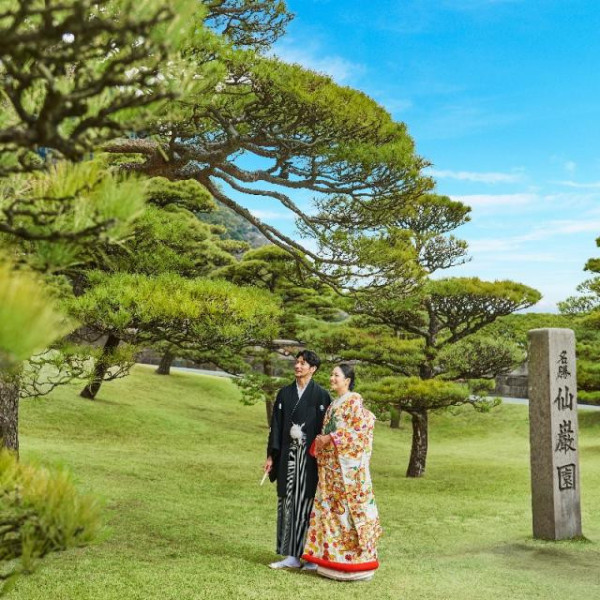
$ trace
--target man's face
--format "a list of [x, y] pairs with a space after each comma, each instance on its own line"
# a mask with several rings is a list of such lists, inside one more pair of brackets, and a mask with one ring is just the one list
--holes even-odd
[[311, 375], [316, 371], [316, 367], [311, 365], [302, 357], [296, 358], [294, 371], [297, 378], [304, 378]]

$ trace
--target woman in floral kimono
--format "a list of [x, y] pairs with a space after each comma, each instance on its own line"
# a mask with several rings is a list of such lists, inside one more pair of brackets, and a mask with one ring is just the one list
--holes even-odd
[[322, 434], [315, 439], [314, 450], [318, 462], [319, 481], [302, 559], [318, 565], [318, 574], [340, 580], [359, 580], [370, 579], [379, 565], [377, 558], [376, 545], [381, 532], [372, 486], [369, 467], [375, 418], [364, 406], [360, 395], [352, 391], [354, 384], [354, 371], [350, 365], [342, 364], [334, 368], [330, 379], [331, 389], [339, 395], [330, 405], [325, 415]]

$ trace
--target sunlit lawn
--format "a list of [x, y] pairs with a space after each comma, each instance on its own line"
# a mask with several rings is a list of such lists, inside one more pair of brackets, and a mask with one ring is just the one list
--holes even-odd
[[92, 600], [237, 598], [276, 599], [386, 598], [395, 599], [600, 599], [600, 412], [580, 414], [584, 527], [588, 542], [546, 543], [531, 540], [527, 416], [526, 406], [503, 406], [484, 416], [468, 410], [434, 416], [431, 425], [431, 448], [426, 478], [418, 480], [404, 479], [411, 430], [406, 422], [400, 432], [378, 424], [372, 467], [376, 493], [385, 534], [380, 544], [381, 567], [372, 582], [350, 584], [327, 581], [309, 573], [270, 571], [265, 565], [276, 558], [274, 551], [276, 496], [272, 485], [259, 486], [267, 430], [262, 406], [247, 407], [240, 404], [237, 390], [228, 380], [181, 373], [162, 378], [146, 367], [137, 367], [131, 377], [105, 385], [95, 403], [78, 398], [78, 388], [63, 388], [48, 398], [22, 402], [21, 441], [23, 459], [69, 466], [81, 489], [101, 497], [105, 505], [106, 532], [93, 546], [50, 556], [33, 575], [22, 578], [7, 598], [30, 600], [88, 599]]

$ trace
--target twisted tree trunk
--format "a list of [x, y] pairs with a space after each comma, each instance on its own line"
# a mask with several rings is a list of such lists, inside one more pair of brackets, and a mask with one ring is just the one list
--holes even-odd
[[168, 350], [166, 350], [161, 358], [159, 365], [155, 372], [159, 375], [170, 375], [170, 369], [172, 365], [174, 359], [174, 355]]
[[105, 375], [111, 363], [111, 355], [118, 346], [120, 341], [118, 337], [114, 336], [113, 334], [109, 334], [103, 348], [103, 351], [96, 363], [94, 372], [94, 376], [91, 382], [85, 386], [79, 397], [94, 400], [102, 384]]
[[10, 449], [18, 454], [19, 448], [18, 428], [19, 400], [19, 388], [17, 382], [3, 378], [0, 372], [0, 428], [1, 446]]
[[420, 477], [424, 475], [425, 471], [428, 446], [428, 413], [426, 409], [411, 411], [412, 423], [412, 444], [410, 458], [406, 476], [409, 477]]

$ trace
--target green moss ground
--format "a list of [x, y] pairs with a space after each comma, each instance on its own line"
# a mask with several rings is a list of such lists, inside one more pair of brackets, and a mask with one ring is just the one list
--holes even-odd
[[162, 378], [146, 367], [137, 367], [131, 377], [105, 385], [95, 403], [77, 397], [78, 387], [64, 387], [47, 398], [22, 402], [21, 441], [23, 459], [69, 466], [80, 488], [103, 499], [106, 530], [101, 540], [88, 547], [52, 555], [32, 575], [21, 578], [7, 598], [29, 600], [289, 599], [313, 598], [439, 600], [509, 599], [588, 600], [600, 599], [600, 412], [580, 414], [584, 533], [589, 541], [550, 543], [531, 539], [528, 457], [527, 407], [506, 405], [485, 416], [467, 409], [432, 417], [427, 477], [419, 480], [404, 479], [410, 443], [410, 426], [405, 422], [401, 431], [392, 431], [384, 424], [377, 425], [372, 471], [384, 533], [379, 549], [382, 566], [371, 583], [334, 583], [308, 573], [270, 571], [265, 565], [276, 558], [274, 551], [276, 496], [272, 485], [259, 486], [267, 432], [263, 406], [245, 407], [238, 402], [238, 391], [228, 380], [181, 373]]

